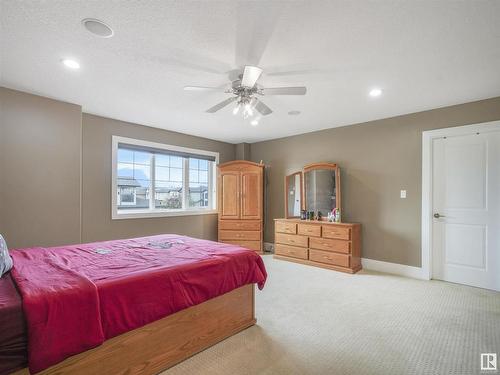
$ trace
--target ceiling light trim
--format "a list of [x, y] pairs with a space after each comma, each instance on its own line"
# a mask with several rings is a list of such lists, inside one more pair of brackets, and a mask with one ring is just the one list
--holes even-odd
[[[102, 38], [109, 38], [113, 37], [115, 33], [112, 27], [106, 23], [98, 19], [92, 18], [86, 18], [81, 21], [82, 26], [89, 32], [95, 36]], [[92, 25], [96, 26], [97, 28], [90, 26]], [[104, 31], [108, 31], [105, 34]], [[99, 31], [99, 26], [101, 28]]]

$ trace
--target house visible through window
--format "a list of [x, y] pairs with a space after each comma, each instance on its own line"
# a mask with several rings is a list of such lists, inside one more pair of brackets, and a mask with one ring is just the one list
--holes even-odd
[[168, 216], [174, 214], [188, 214], [208, 212], [215, 210], [215, 166], [218, 159], [217, 153], [165, 145], [117, 137], [113, 137], [114, 168], [113, 183], [116, 199], [113, 203], [113, 218], [145, 216]]

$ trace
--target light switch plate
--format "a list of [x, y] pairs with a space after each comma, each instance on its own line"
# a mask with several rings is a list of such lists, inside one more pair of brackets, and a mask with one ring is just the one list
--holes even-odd
[[407, 195], [406, 190], [401, 190], [400, 193], [400, 197], [401, 199], [405, 199]]

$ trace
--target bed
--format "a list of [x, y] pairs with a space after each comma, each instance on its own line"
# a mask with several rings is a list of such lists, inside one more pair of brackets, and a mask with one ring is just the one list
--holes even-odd
[[6, 356], [0, 339], [0, 358], [10, 358], [10, 369], [1, 369], [5, 373], [28, 374], [28, 368], [18, 368], [26, 364], [26, 354], [30, 372], [48, 374], [113, 373], [157, 373], [233, 334], [255, 324], [254, 307], [254, 283], [263, 288], [267, 275], [261, 258], [254, 252], [237, 246], [173, 235], [161, 235], [148, 237], [51, 248], [33, 248], [10, 251], [15, 265], [3, 287], [11, 295], [9, 307], [18, 311], [21, 299], [24, 331], [13, 334], [18, 340], [15, 355]]

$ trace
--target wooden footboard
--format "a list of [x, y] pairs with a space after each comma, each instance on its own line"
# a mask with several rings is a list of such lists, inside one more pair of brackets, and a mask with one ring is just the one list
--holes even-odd
[[[108, 340], [98, 347], [71, 357], [58, 364], [51, 367], [39, 374], [156, 374], [219, 342], [255, 324], [254, 303], [254, 285], [250, 284], [239, 288], [228, 293], [184, 310], [142, 327]], [[28, 369], [23, 369], [14, 374], [21, 375], [29, 374]]]

